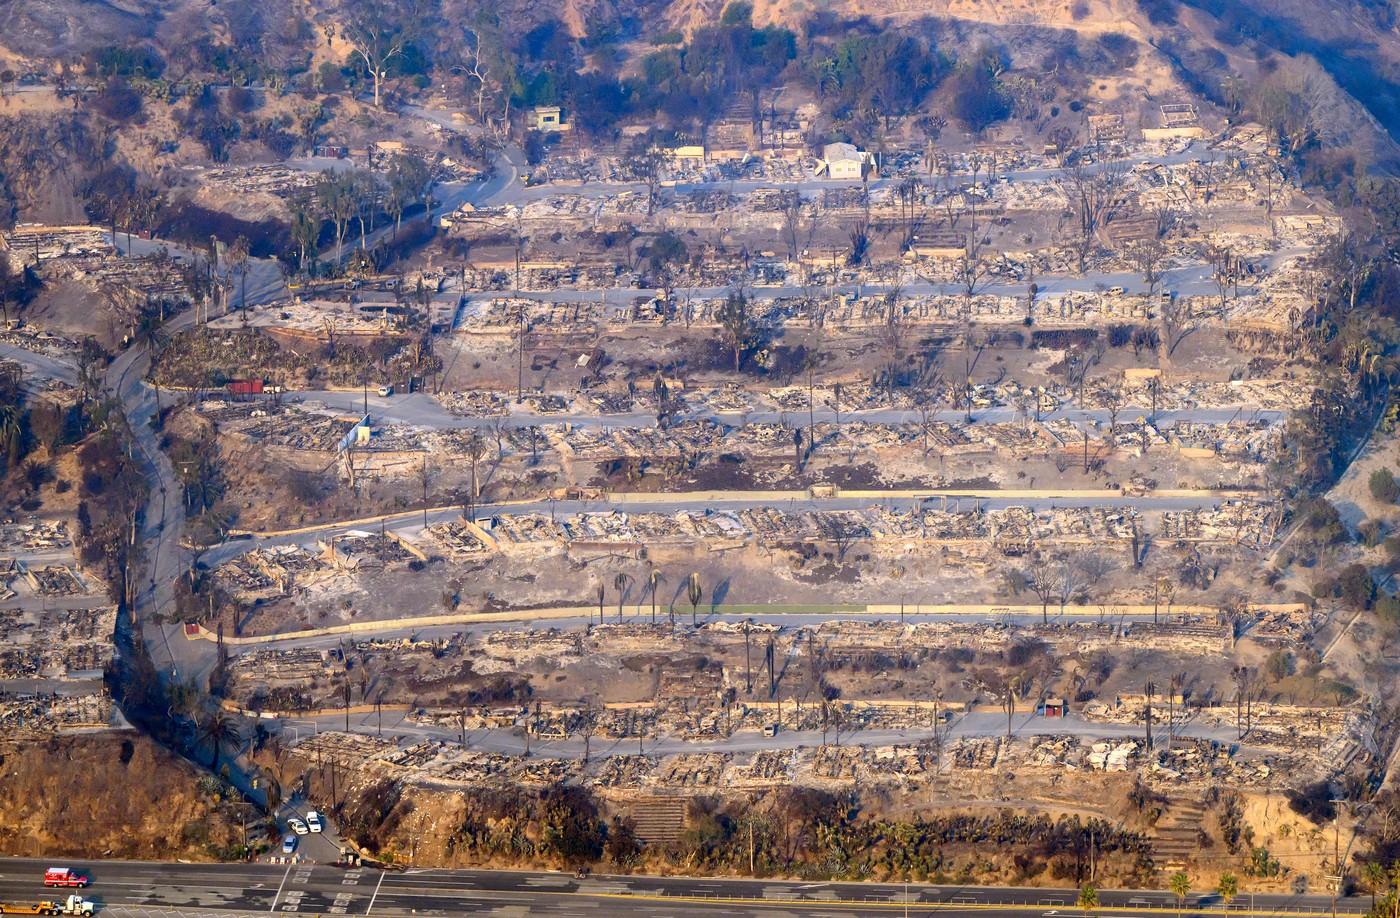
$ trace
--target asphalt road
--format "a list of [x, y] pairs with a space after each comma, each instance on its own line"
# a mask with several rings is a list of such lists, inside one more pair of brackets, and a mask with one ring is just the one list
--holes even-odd
[[[180, 676], [164, 630], [153, 622], [153, 615], [169, 612], [174, 606], [174, 584], [189, 568], [189, 557], [179, 544], [185, 520], [183, 491], [170, 460], [159, 445], [159, 435], [150, 423], [162, 405], [162, 395], [143, 380], [151, 362], [148, 348], [137, 344], [118, 354], [106, 370], [106, 386], [121, 403], [135, 442], [135, 455], [149, 482], [150, 492], [141, 535], [145, 547], [146, 576], [136, 597], [136, 613], [153, 660], [170, 662], [173, 676]], [[245, 283], [234, 284], [230, 305], [236, 308], [246, 293], [249, 304], [283, 296], [286, 288], [280, 270], [272, 260], [250, 259]], [[133, 255], [145, 255], [164, 249], [177, 258], [192, 258], [191, 250], [160, 240], [145, 240], [133, 237], [129, 244]], [[161, 328], [168, 337], [194, 324], [197, 312], [191, 308], [170, 319]]]
[[[477, 305], [511, 296], [548, 303], [601, 302], [611, 306], [622, 307], [662, 293], [658, 288], [611, 288], [607, 289], [559, 287], [546, 290], [495, 290], [468, 293], [455, 325]], [[1128, 294], [1148, 294], [1152, 291], [1139, 273], [1090, 271], [1083, 275], [1038, 275], [1035, 279], [1039, 300], [1054, 299], [1067, 294], [1087, 294], [1120, 285]], [[1184, 296], [1213, 296], [1219, 294], [1212, 268], [1203, 262], [1167, 269], [1154, 289]], [[903, 297], [935, 295], [962, 296], [966, 288], [955, 282], [931, 283], [921, 279], [901, 285], [900, 292]], [[978, 294], [1023, 298], [1027, 295], [1030, 280], [999, 279], [978, 287]], [[747, 291], [750, 297], [759, 300], [801, 298], [806, 291], [799, 285], [753, 285]], [[876, 296], [890, 291], [888, 284], [847, 282], [819, 288], [824, 293], [853, 293], [859, 296]], [[719, 299], [733, 291], [732, 287], [679, 287], [672, 292], [680, 298]], [[1289, 247], [1272, 253], [1262, 262], [1266, 269], [1261, 275], [1276, 269], [1282, 262], [1309, 251], [1302, 247]], [[1251, 285], [1240, 284], [1240, 294], [1246, 295], [1255, 291]], [[953, 324], [958, 320], [950, 317], [944, 323]]]
[[[639, 298], [648, 298], [663, 292], [655, 288], [613, 288], [607, 289], [559, 287], [547, 290], [485, 291], [466, 294], [465, 310], [469, 312], [476, 303], [486, 303], [508, 296], [553, 303], [600, 302], [619, 307], [632, 304]], [[1091, 293], [1101, 288], [1120, 286], [1129, 294], [1147, 294], [1149, 290], [1141, 275], [1129, 272], [1091, 272], [1082, 276], [1062, 275], [1041, 275], [1036, 277], [1039, 299], [1052, 298], [1071, 293]], [[1197, 264], [1166, 270], [1156, 289], [1189, 296], [1213, 295], [1218, 292], [1209, 265]], [[920, 280], [904, 284], [900, 291], [904, 297], [937, 295], [962, 296], [966, 289], [956, 282], [932, 283]], [[804, 295], [803, 287], [792, 285], [753, 285], [746, 290], [752, 299], [763, 300], [799, 298]], [[979, 294], [1019, 298], [1026, 297], [1029, 282], [1000, 280], [979, 286]], [[820, 288], [823, 293], [854, 293], [861, 296], [876, 296], [888, 291], [889, 285], [842, 283]], [[672, 292], [679, 298], [718, 299], [733, 291], [732, 286], [677, 288]], [[958, 320], [950, 316], [946, 324], [953, 324]]]
[[[907, 745], [935, 739], [932, 727], [908, 729], [831, 729], [825, 737], [820, 730], [783, 730], [770, 737], [753, 730], [738, 731], [729, 736], [706, 740], [674, 736], [629, 737], [613, 738], [594, 737], [586, 743], [580, 734], [560, 740], [542, 740], [533, 736], [528, 746], [531, 756], [570, 760], [641, 754], [660, 756], [687, 753], [717, 753], [744, 754], [769, 750], [813, 748], [822, 745]], [[1089, 721], [1073, 715], [1051, 719], [1020, 711], [1012, 719], [1015, 736], [1072, 735], [1092, 740], [1142, 740], [1143, 726]], [[349, 732], [395, 739], [408, 744], [434, 739], [453, 744], [461, 742], [457, 727], [408, 722], [403, 712], [394, 711], [381, 715], [373, 713], [350, 715]], [[977, 711], [960, 715], [937, 733], [945, 741], [1003, 736], [1008, 729], [1004, 713]], [[516, 756], [526, 752], [526, 740], [516, 728], [482, 728], [466, 730], [467, 748], [473, 751]], [[322, 731], [345, 731], [346, 722], [342, 713], [288, 719], [283, 727], [297, 739]], [[1234, 728], [1187, 722], [1172, 730], [1173, 737], [1212, 740], [1227, 744], [1239, 742]], [[1157, 743], [1166, 743], [1165, 727], [1153, 729]], [[786, 698], [783, 705], [791, 713], [792, 699]]]
[[[94, 882], [86, 894], [103, 909], [130, 915], [130, 908], [221, 909], [265, 913], [363, 916], [373, 913], [443, 915], [499, 914], [568, 916], [764, 914], [815, 915], [885, 915], [901, 913], [907, 903], [910, 913], [1034, 916], [1080, 915], [1073, 890], [642, 877], [595, 875], [582, 880], [563, 873], [418, 869], [396, 872], [308, 865], [211, 865], [109, 861], [70, 865], [89, 874]], [[1229, 912], [1251, 915], [1330, 914], [1330, 899], [1323, 896], [1243, 895], [1233, 902]], [[49, 895], [39, 883], [46, 861], [17, 859], [0, 862], [0, 902], [25, 902]], [[1168, 891], [1101, 891], [1098, 915], [1114, 916], [1177, 912], [1176, 900]], [[1186, 913], [1224, 913], [1223, 903], [1213, 894], [1191, 894], [1186, 901]], [[1365, 912], [1367, 901], [1355, 898], [1341, 901], [1338, 913], [1357, 914]]]
[[0, 361], [11, 361], [19, 364], [24, 370], [25, 376], [23, 383], [27, 393], [32, 396], [41, 391], [48, 382], [57, 381], [72, 385], [77, 383], [77, 367], [70, 361], [35, 352], [0, 341]]
[[[584, 513], [622, 512], [672, 514], [681, 511], [738, 511], [759, 506], [794, 512], [825, 510], [860, 510], [879, 505], [893, 510], [910, 509], [936, 501], [949, 508], [971, 507], [974, 501], [981, 510], [993, 510], [1016, 506], [1036, 510], [1057, 507], [1129, 507], [1142, 511], [1186, 510], [1214, 507], [1223, 501], [1219, 494], [1208, 490], [1192, 496], [1077, 496], [1069, 493], [1054, 497], [998, 497], [995, 491], [974, 497], [906, 497], [872, 500], [865, 498], [797, 498], [777, 500], [762, 496], [741, 500], [716, 500], [700, 497], [659, 500], [645, 499], [645, 495], [614, 494], [605, 500], [542, 500], [498, 505], [482, 504], [475, 511], [478, 521], [497, 516], [545, 514], [564, 518]], [[417, 529], [423, 525], [424, 512], [411, 509], [381, 523], [350, 522], [293, 534], [236, 539], [211, 547], [200, 555], [200, 562], [211, 568], [255, 549], [290, 544], [311, 545], [349, 532], [379, 529], [394, 531]], [[460, 520], [464, 512], [458, 507], [429, 510], [426, 516], [429, 524]]]
[[[739, 195], [767, 189], [796, 190], [806, 198], [817, 196], [826, 189], [855, 188], [863, 184], [872, 191], [899, 184], [903, 179], [898, 177], [876, 178], [865, 181], [806, 177], [797, 181], [759, 178], [677, 182], [663, 187], [662, 195], [683, 194], [698, 191], [722, 191]], [[582, 184], [546, 184], [531, 186], [516, 186], [492, 203], [521, 205], [530, 201], [559, 196], [574, 196], [586, 198], [607, 197], [628, 191], [641, 193], [646, 191], [645, 183], [629, 182], [590, 181]], [[1056, 180], [1061, 174], [1060, 168], [1047, 166], [997, 172], [997, 177], [1016, 182], [1044, 182]], [[1133, 163], [1171, 165], [1207, 159], [1207, 154], [1193, 144], [1179, 151], [1132, 160]], [[441, 119], [432, 116], [446, 114], [417, 107], [406, 107], [409, 111], [442, 123]], [[1090, 171], [1097, 172], [1109, 163], [1098, 163], [1090, 166]], [[960, 172], [955, 175], [971, 177], [970, 173]], [[460, 121], [455, 127], [461, 129]]]

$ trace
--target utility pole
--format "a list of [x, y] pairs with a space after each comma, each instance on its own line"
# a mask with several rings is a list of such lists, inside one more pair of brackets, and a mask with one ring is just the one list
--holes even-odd
[[1336, 798], [1331, 801], [1336, 809], [1334, 816], [1334, 861], [1335, 876], [1330, 878], [1332, 882], [1331, 909], [1333, 918], [1337, 916], [1337, 899], [1340, 893], [1344, 875], [1341, 862], [1340, 847], [1340, 836], [1341, 806], [1346, 802], [1342, 799]]
[[815, 436], [814, 403], [814, 368], [816, 355], [814, 354], [808, 359], [807, 378], [809, 420], [808, 437], [809, 451], [814, 450], [816, 441]]
[[[518, 313], [518, 337], [517, 360], [517, 404], [523, 403], [523, 351], [525, 340], [525, 311], [522, 304]], [[518, 271], [518, 251], [517, 253], [517, 273]]]
[[1145, 745], [1146, 751], [1150, 754], [1153, 749], [1152, 718], [1152, 701], [1155, 685], [1150, 679], [1146, 684], [1145, 689], [1146, 700], [1145, 709]]

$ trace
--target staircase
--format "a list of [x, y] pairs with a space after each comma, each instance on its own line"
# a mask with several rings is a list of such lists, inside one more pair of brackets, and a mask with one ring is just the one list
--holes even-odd
[[677, 840], [685, 830], [688, 799], [683, 797], [657, 797], [639, 801], [630, 808], [628, 814], [632, 819], [637, 838], [645, 844], [662, 844]]
[[1150, 835], [1153, 859], [1157, 870], [1162, 873], [1169, 873], [1184, 869], [1187, 861], [1197, 848], [1197, 840], [1205, 818], [1205, 808], [1198, 800], [1179, 798], [1169, 798], [1165, 811], [1154, 827]]

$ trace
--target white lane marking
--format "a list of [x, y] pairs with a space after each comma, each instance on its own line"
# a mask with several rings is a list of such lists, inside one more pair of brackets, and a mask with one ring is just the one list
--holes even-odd
[[373, 893], [365, 913], [368, 916], [372, 910], [379, 891], [380, 886], [382, 884], [386, 871], [381, 871]]
[[203, 891], [221, 890], [242, 891], [270, 888], [261, 886], [251, 887], [242, 883], [225, 884], [225, 883], [179, 880], [175, 881], [145, 880], [103, 880], [101, 885], [104, 889], [117, 887], [144, 891], [165, 888], [187, 889], [194, 888]]
[[280, 884], [269, 909], [269, 913], [275, 913], [277, 904], [281, 896], [282, 891], [292, 870], [292, 865], [289, 865]]

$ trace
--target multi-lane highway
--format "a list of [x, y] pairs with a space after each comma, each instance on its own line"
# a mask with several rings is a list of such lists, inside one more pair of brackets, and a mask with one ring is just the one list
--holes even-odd
[[[226, 910], [248, 913], [364, 916], [371, 914], [467, 915], [488, 914], [577, 916], [644, 915], [881, 915], [900, 914], [983, 915], [990, 913], [1041, 918], [1081, 915], [1074, 890], [716, 879], [593, 875], [583, 880], [565, 873], [418, 869], [400, 871], [293, 864], [242, 864], [210, 865], [113, 861], [73, 865], [92, 876], [88, 897], [111, 914], [132, 914], [135, 909]], [[1192, 893], [1183, 904], [1183, 914], [1330, 915], [1331, 899], [1322, 895], [1244, 894], [1227, 905], [1215, 893]], [[1177, 914], [1178, 904], [1171, 892], [1117, 890], [1099, 892], [1098, 916]], [[0, 862], [0, 902], [27, 902], [47, 895], [39, 882], [47, 861], [13, 859]], [[1368, 903], [1356, 898], [1340, 900], [1338, 914], [1364, 914]]]

